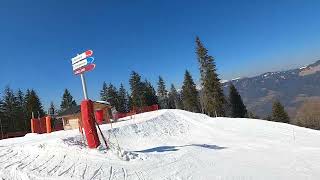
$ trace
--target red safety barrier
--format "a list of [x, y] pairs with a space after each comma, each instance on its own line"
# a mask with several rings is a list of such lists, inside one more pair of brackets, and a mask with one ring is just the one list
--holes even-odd
[[81, 103], [81, 107], [82, 123], [89, 148], [95, 148], [99, 146], [100, 144], [99, 137], [98, 139], [97, 129], [96, 129], [94, 116], [93, 103], [91, 100], [83, 100]]
[[43, 117], [39, 119], [39, 120], [40, 126], [39, 124], [40, 128], [40, 133], [46, 133], [47, 132], [46, 117]]
[[45, 123], [46, 121], [45, 125], [46, 123], [46, 133], [51, 133], [52, 132], [51, 125], [51, 117], [49, 116], [47, 116], [45, 120], [46, 120]]
[[104, 119], [103, 116], [104, 115], [103, 110], [98, 110], [95, 112], [96, 118], [96, 120], [98, 124], [102, 124]]
[[153, 105], [151, 106], [137, 107], [133, 107], [133, 111], [137, 113], [142, 113], [147, 112], [154, 111], [159, 109], [159, 106], [157, 105]]
[[115, 119], [123, 118], [129, 116], [130, 116], [141, 113], [147, 112], [154, 111], [159, 109], [159, 106], [157, 105], [151, 105], [153, 106], [138, 107], [140, 108], [136, 107], [133, 107], [133, 110], [127, 113], [116, 113], [114, 116]]
[[[42, 134], [43, 133], [50, 133], [52, 132], [51, 123], [51, 117], [49, 116], [41, 118], [38, 119], [36, 118], [31, 119], [31, 132], [34, 133]], [[58, 128], [61, 129], [61, 128], [62, 127]], [[63, 127], [62, 128], [63, 130]]]
[[33, 118], [31, 120], [31, 132], [34, 133], [38, 133], [38, 124], [37, 119]]

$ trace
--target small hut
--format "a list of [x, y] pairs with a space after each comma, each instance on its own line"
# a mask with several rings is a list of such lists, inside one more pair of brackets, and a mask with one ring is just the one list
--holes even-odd
[[[63, 125], [64, 130], [78, 129], [80, 124], [81, 124], [81, 108], [79, 104], [78, 106], [74, 106], [70, 108], [65, 110], [58, 114], [57, 118], [58, 118], [62, 119]], [[110, 122], [110, 116], [111, 106], [108, 102], [102, 101], [98, 101], [94, 102], [94, 113], [96, 113], [98, 111], [103, 112], [103, 118], [105, 121], [106, 122]]]

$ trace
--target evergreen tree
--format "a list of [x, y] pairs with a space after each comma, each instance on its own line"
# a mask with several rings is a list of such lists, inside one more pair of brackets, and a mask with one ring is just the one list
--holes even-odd
[[141, 81], [141, 77], [137, 72], [133, 71], [132, 71], [129, 82], [131, 91], [132, 105], [134, 107], [141, 107], [146, 106], [146, 100], [144, 94], [144, 85]]
[[171, 84], [170, 93], [169, 91], [168, 105], [170, 109], [183, 109], [181, 97], [180, 96], [173, 84]]
[[[45, 115], [40, 99], [37, 94], [33, 89], [31, 90], [28, 89], [26, 92], [25, 98], [25, 107], [27, 119], [27, 122], [30, 122], [31, 117], [32, 119], [32, 115], [33, 113], [35, 118], [39, 117], [43, 117]], [[29, 133], [31, 131], [30, 124], [31, 123], [27, 123], [27, 128], [26, 128]]]
[[198, 59], [200, 66], [201, 82], [203, 89], [203, 97], [200, 98], [204, 100], [203, 101], [204, 111], [210, 116], [225, 116], [225, 109], [224, 111], [225, 100], [222, 88], [221, 87], [220, 78], [219, 80], [218, 75], [216, 72], [216, 66], [213, 57], [209, 55], [207, 50], [202, 43], [199, 38], [198, 36], [196, 39], [196, 51]]
[[144, 97], [146, 101], [146, 105], [149, 106], [158, 104], [158, 100], [155, 89], [154, 88], [150, 82], [146, 80], [145, 81], [143, 84], [144, 88]]
[[193, 112], [199, 112], [199, 107], [198, 92], [197, 92], [195, 84], [192, 78], [192, 77], [188, 71], [185, 72], [184, 80], [182, 88], [182, 99], [183, 105], [185, 110]]
[[132, 98], [129, 93], [127, 93], [127, 97], [128, 101], [127, 111], [129, 112], [133, 109]]
[[288, 115], [284, 108], [284, 106], [280, 103], [281, 102], [277, 100], [273, 103], [272, 110], [272, 118], [271, 116], [272, 121], [288, 123], [290, 122], [289, 116]]
[[32, 131], [31, 130], [31, 126], [30, 121], [32, 117], [32, 111], [29, 104], [31, 92], [29, 89], [27, 89], [24, 97], [24, 106], [26, 119], [27, 123], [26, 122], [26, 127], [25, 131], [28, 132]]
[[[248, 118], [253, 119], [259, 119], [261, 118], [253, 113], [254, 112], [248, 111], [247, 116]], [[267, 118], [267, 120], [268, 120], [268, 119]]]
[[19, 89], [18, 90], [16, 94], [17, 102], [17, 112], [18, 120], [20, 125], [19, 125], [21, 130], [27, 131], [28, 129], [27, 130], [28, 125], [27, 124], [31, 121], [28, 121], [28, 117], [25, 105], [25, 97], [23, 92]]
[[162, 77], [160, 76], [159, 75], [158, 87], [157, 92], [159, 104], [162, 109], [167, 109], [168, 107], [168, 93], [166, 89], [165, 83]]
[[[183, 101], [182, 100], [182, 93], [179, 93], [178, 91], [178, 101], [176, 105], [176, 109], [184, 109]], [[199, 99], [199, 96], [198, 97]]]
[[170, 91], [168, 95], [168, 109], [176, 109], [176, 105], [175, 101], [176, 97], [177, 94], [173, 93], [175, 92], [172, 92], [173, 89], [171, 88], [175, 88], [174, 87], [172, 83]]
[[247, 113], [247, 110], [245, 105], [244, 105], [241, 97], [234, 85], [231, 82], [229, 89], [229, 99], [231, 111], [231, 117], [236, 118], [242, 118], [246, 117]]
[[0, 136], [2, 140], [4, 137], [4, 129], [3, 125], [4, 121], [4, 117], [3, 110], [4, 112], [3, 107], [3, 102], [1, 98], [0, 101]]
[[119, 109], [119, 101], [118, 92], [116, 87], [110, 83], [109, 84], [109, 85], [107, 89], [107, 102], [109, 102], [111, 106], [115, 108], [118, 112], [120, 112]]
[[29, 111], [28, 110], [27, 104], [29, 99], [30, 99], [30, 93], [31, 95], [30, 89], [27, 89], [24, 97], [24, 108], [26, 112], [26, 117], [27, 115], [28, 119], [31, 119], [31, 112]]
[[56, 109], [53, 102], [51, 100], [50, 106], [48, 112], [48, 113], [50, 116], [54, 116], [56, 113]]
[[2, 108], [4, 117], [3, 118], [2, 123], [4, 132], [13, 132], [21, 130], [17, 127], [18, 125], [17, 121], [18, 115], [17, 116], [18, 107], [18, 102], [13, 90], [8, 87], [6, 87], [4, 91], [4, 94]]
[[109, 99], [108, 94], [108, 86], [106, 82], [103, 82], [102, 90], [100, 92], [100, 99], [103, 101], [107, 101], [108, 97]]
[[124, 84], [121, 84], [118, 92], [119, 106], [118, 111], [123, 113], [128, 112], [128, 104], [127, 93], [123, 85]]
[[63, 111], [70, 108], [70, 107], [77, 106], [77, 105], [74, 99], [73, 100], [73, 96], [70, 93], [68, 89], [65, 89], [62, 99], [60, 107], [61, 111]]

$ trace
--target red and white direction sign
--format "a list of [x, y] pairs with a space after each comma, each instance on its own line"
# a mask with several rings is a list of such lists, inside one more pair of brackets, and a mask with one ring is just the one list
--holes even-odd
[[94, 69], [96, 65], [94, 64], [89, 64], [89, 65], [82, 67], [74, 71], [75, 76], [76, 75], [80, 74], [84, 72], [90, 71]]
[[72, 65], [73, 67], [73, 71], [74, 71], [89, 64], [92, 64], [94, 61], [94, 57], [89, 57], [89, 58], [81, 60], [78, 62]]
[[82, 53], [71, 59], [73, 65], [74, 64], [75, 64], [84, 59], [93, 55], [93, 51], [91, 50], [87, 50], [86, 52]]

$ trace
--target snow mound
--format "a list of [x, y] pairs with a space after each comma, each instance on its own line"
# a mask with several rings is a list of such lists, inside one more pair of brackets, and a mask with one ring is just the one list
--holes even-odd
[[320, 132], [287, 124], [252, 119], [212, 118], [202, 114], [189, 112], [181, 110], [159, 110], [121, 119], [118, 123], [114, 123], [112, 127], [108, 124], [100, 126], [108, 142], [108, 150], [103, 143], [96, 149], [88, 149], [83, 138], [77, 130], [55, 132], [50, 134], [28, 134], [24, 137], [4, 140], [0, 140], [0, 178], [5, 179], [135, 179], [265, 179], [317, 179], [320, 175]]

